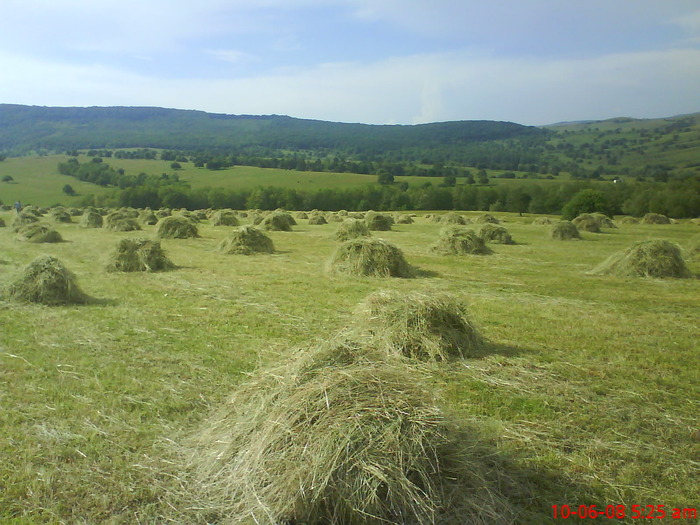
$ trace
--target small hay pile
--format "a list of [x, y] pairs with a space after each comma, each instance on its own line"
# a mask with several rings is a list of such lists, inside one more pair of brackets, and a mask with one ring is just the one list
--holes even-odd
[[6, 227], [6, 225], [5, 221], [1, 216], [0, 218], [0, 227]]
[[585, 231], [593, 233], [600, 233], [601, 230], [599, 221], [591, 214], [584, 213], [579, 215], [571, 221], [575, 225], [579, 231]]
[[598, 221], [600, 228], [616, 229], [617, 227], [613, 220], [608, 216], [602, 213], [595, 212], [590, 214]]
[[98, 212], [94, 211], [85, 211], [81, 218], [80, 222], [80, 226], [86, 228], [102, 228], [103, 224], [103, 218]]
[[149, 210], [143, 210], [139, 213], [138, 220], [142, 225], [156, 225], [159, 219], [153, 211]]
[[439, 233], [436, 244], [431, 247], [429, 251], [442, 255], [486, 255], [492, 252], [486, 245], [483, 239], [478, 236], [476, 232], [466, 227], [457, 225], [452, 225], [442, 228]]
[[640, 222], [638, 218], [629, 216], [625, 216], [618, 219], [616, 221], [622, 224], [637, 224]]
[[324, 216], [319, 214], [314, 214], [309, 217], [308, 222], [309, 225], [323, 225], [328, 224], [328, 222]]
[[296, 213], [295, 216], [296, 219], [301, 219], [305, 220], [309, 218], [308, 214], [305, 212], [301, 211]]
[[112, 254], [106, 268], [107, 272], [151, 272], [167, 270], [175, 267], [173, 263], [168, 259], [162, 249], [159, 241], [150, 240], [141, 238], [134, 238], [130, 239], [122, 239], [118, 244], [115, 251]]
[[552, 225], [548, 231], [548, 237], [554, 240], [564, 241], [568, 240], [581, 239], [580, 234], [576, 226], [570, 221], [558, 221]]
[[449, 212], [443, 215], [435, 215], [430, 219], [434, 222], [438, 222], [442, 224], [463, 225], [470, 224], [472, 220], [469, 220], [465, 217], [461, 215], [454, 212]]
[[680, 249], [676, 244], [663, 240], [652, 240], [639, 242], [622, 252], [613, 255], [589, 273], [593, 274], [612, 275], [620, 277], [685, 278], [692, 276], [682, 257]]
[[478, 227], [476, 231], [478, 236], [486, 243], [491, 243], [511, 245], [515, 243], [507, 229], [503, 226], [490, 223], [485, 223]]
[[476, 223], [483, 223], [500, 224], [501, 221], [492, 215], [487, 213], [474, 217], [473, 222]]
[[370, 231], [390, 231], [393, 223], [393, 218], [388, 215], [378, 213], [371, 210], [365, 214], [364, 219], [367, 226]]
[[72, 215], [68, 211], [63, 208], [53, 208], [49, 214], [52, 219], [56, 222], [63, 223], [72, 223]]
[[259, 223], [265, 229], [271, 231], [283, 231], [288, 232], [292, 231], [292, 225], [296, 223], [289, 213], [286, 212], [274, 211], [262, 219]]
[[54, 243], [63, 242], [63, 239], [60, 233], [47, 224], [38, 222], [26, 225], [19, 229], [17, 236], [18, 240], [34, 243]]
[[427, 295], [419, 293], [377, 292], [370, 295], [358, 305], [352, 324], [361, 332], [368, 332], [379, 340], [388, 350], [390, 354], [400, 355], [425, 361], [443, 361], [455, 357], [466, 357], [481, 345], [482, 340], [469, 318], [465, 306], [447, 294]]
[[358, 276], [411, 278], [414, 272], [405, 259], [402, 251], [394, 245], [384, 240], [362, 237], [344, 242], [338, 247], [329, 260], [327, 268], [330, 273]]
[[198, 229], [196, 224], [188, 218], [183, 216], [170, 216], [159, 221], [157, 232], [158, 238], [175, 239], [195, 238], [199, 237]]
[[371, 234], [367, 226], [363, 220], [350, 218], [344, 220], [340, 225], [334, 236], [335, 239], [342, 242], [362, 237], [370, 237]]
[[412, 224], [415, 222], [413, 218], [410, 215], [406, 214], [400, 214], [395, 220], [396, 224]]
[[133, 217], [131, 212], [127, 211], [115, 211], [110, 213], [103, 218], [103, 227], [112, 231], [124, 232], [129, 231], [137, 231], [142, 229], [137, 219]]
[[554, 219], [547, 217], [539, 217], [535, 219], [532, 222], [533, 225], [551, 225], [556, 222]]
[[251, 255], [257, 253], [274, 253], [274, 248], [273, 241], [263, 232], [252, 226], [242, 226], [232, 231], [230, 235], [220, 243], [219, 250], [227, 254], [234, 254]]
[[213, 226], [239, 226], [240, 222], [234, 211], [230, 210], [218, 210], [210, 215], [210, 221]]
[[6, 289], [6, 294], [8, 298], [19, 301], [37, 303], [47, 305], [84, 304], [91, 299], [82, 292], [77, 283], [76, 276], [57, 259], [51, 256], [40, 256], [31, 262], [23, 271], [19, 278]]
[[648, 213], [642, 218], [641, 223], [644, 224], [669, 224], [671, 223], [670, 219], [666, 216], [661, 214], [653, 213]]
[[500, 525], [514, 521], [513, 505], [501, 494], [515, 483], [490, 452], [480, 445], [476, 436], [459, 429], [436, 405], [425, 371], [396, 362], [371, 362], [358, 348], [333, 349], [340, 355], [315, 351], [276, 368], [261, 371], [236, 389], [219, 411], [206, 421], [193, 439], [188, 471], [192, 473], [192, 488], [200, 508], [221, 523], [368, 525], [379, 523], [422, 525], [470, 523]]

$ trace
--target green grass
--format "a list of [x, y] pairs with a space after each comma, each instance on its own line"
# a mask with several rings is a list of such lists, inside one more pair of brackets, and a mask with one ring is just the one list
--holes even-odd
[[84, 292], [103, 301], [94, 305], [58, 308], [0, 302], [0, 523], [194, 523], [196, 504], [179, 491], [180, 461], [176, 448], [256, 365], [276, 362], [293, 347], [330, 336], [348, 323], [353, 307], [368, 294], [379, 289], [450, 292], [468, 302], [473, 318], [491, 344], [483, 356], [432, 366], [435, 384], [456, 416], [482, 429], [483, 438], [534, 486], [533, 498], [519, 503], [524, 510], [521, 523], [551, 523], [551, 504], [695, 506], [700, 499], [697, 481], [697, 443], [692, 437], [700, 422], [697, 320], [700, 316], [700, 280], [617, 279], [584, 274], [608, 256], [642, 239], [664, 238], [686, 246], [700, 229], [693, 225], [625, 225], [602, 234], [583, 233], [583, 241], [558, 242], [545, 239], [545, 227], [527, 224], [533, 218], [498, 213], [519, 245], [494, 245], [494, 256], [441, 257], [427, 253], [440, 226], [424, 219], [374, 235], [398, 245], [425, 276], [413, 280], [354, 278], [323, 275], [323, 266], [335, 247], [332, 235], [338, 225], [308, 226], [303, 219], [293, 232], [269, 232], [279, 253], [249, 257], [222, 254], [215, 249], [229, 228], [200, 225], [201, 239], [161, 241], [177, 270], [153, 274], [106, 273], [103, 266], [120, 238], [155, 234], [155, 226], [129, 233], [82, 229], [76, 224], [55, 225], [67, 242], [47, 246], [17, 242], [9, 228], [0, 228], [0, 287], [9, 283], [21, 267], [42, 253], [54, 255], [76, 273]]

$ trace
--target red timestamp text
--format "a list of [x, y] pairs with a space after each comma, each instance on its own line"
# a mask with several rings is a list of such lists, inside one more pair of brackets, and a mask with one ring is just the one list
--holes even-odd
[[553, 519], [566, 519], [570, 518], [587, 519], [622, 519], [626, 518], [637, 519], [698, 519], [698, 510], [695, 508], [685, 508], [669, 507], [665, 505], [608, 505], [603, 507], [595, 505], [584, 505], [572, 506], [564, 504], [565, 505], [552, 505]]

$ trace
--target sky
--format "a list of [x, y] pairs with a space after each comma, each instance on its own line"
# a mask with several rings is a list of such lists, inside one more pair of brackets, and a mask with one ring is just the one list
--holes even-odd
[[613, 117], [656, 118], [700, 111], [700, 0], [3, 0], [0, 21], [0, 103], [46, 106], [154, 106], [232, 114], [275, 114], [330, 121], [381, 124], [411, 124], [459, 120], [498, 120], [530, 125], [544, 125], [563, 121], [608, 119]]

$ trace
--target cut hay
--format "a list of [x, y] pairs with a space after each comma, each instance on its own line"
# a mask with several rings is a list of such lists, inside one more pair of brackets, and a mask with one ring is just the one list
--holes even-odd
[[55, 257], [45, 255], [35, 259], [25, 268], [19, 278], [6, 289], [6, 296], [11, 299], [19, 301], [37, 303], [47, 305], [84, 304], [91, 299], [79, 289], [75, 275], [69, 270]]
[[182, 216], [170, 216], [159, 221], [157, 232], [158, 238], [175, 239], [195, 238], [199, 237], [197, 225], [189, 218]]
[[308, 220], [308, 224], [311, 225], [324, 225], [329, 223], [323, 215], [318, 214], [316, 215], [311, 215]]
[[54, 243], [63, 242], [63, 239], [60, 233], [47, 224], [38, 222], [26, 225], [19, 229], [17, 237], [20, 241], [35, 243]]
[[295, 214], [295, 218], [297, 219], [301, 219], [305, 220], [309, 218], [308, 214], [307, 213], [302, 211], [303, 212], [298, 212]]
[[691, 273], [688, 269], [681, 255], [680, 248], [676, 244], [663, 240], [652, 240], [637, 243], [624, 251], [613, 255], [589, 273], [603, 275], [612, 275], [620, 277], [685, 278], [691, 277]]
[[564, 241], [568, 240], [581, 239], [580, 234], [576, 226], [570, 221], [558, 221], [552, 225], [548, 231], [548, 237], [554, 240]]
[[629, 216], [625, 216], [618, 219], [617, 220], [618, 223], [625, 224], [637, 224], [641, 221], [638, 218]]
[[370, 210], [365, 214], [364, 219], [365, 223], [370, 231], [390, 231], [393, 223], [393, 218], [388, 215], [378, 213]]
[[462, 215], [458, 214], [454, 212], [449, 212], [442, 215], [435, 215], [430, 219], [434, 222], [439, 222], [440, 224], [453, 225], [466, 225], [472, 222]]
[[52, 220], [59, 223], [72, 223], [72, 215], [66, 210], [62, 208], [53, 208], [49, 214]]
[[426, 295], [419, 293], [378, 292], [370, 295], [358, 305], [353, 318], [353, 325], [361, 332], [367, 332], [388, 348], [390, 353], [426, 361], [443, 361], [455, 357], [467, 357], [481, 345], [481, 338], [467, 315], [466, 306], [447, 294]]
[[150, 240], [141, 238], [121, 239], [112, 255], [105, 269], [109, 272], [151, 272], [162, 271], [174, 268], [174, 264], [168, 259], [162, 249], [159, 241]]
[[238, 218], [235, 213], [231, 210], [218, 210], [210, 215], [210, 221], [213, 226], [239, 226], [240, 222]]
[[581, 214], [571, 221], [576, 227], [580, 231], [585, 231], [593, 233], [600, 233], [601, 230], [599, 221], [593, 216], [590, 214]]
[[102, 228], [103, 224], [103, 218], [98, 212], [94, 211], [86, 211], [81, 217], [79, 225], [85, 228]]
[[131, 212], [124, 210], [119, 211], [115, 211], [108, 214], [103, 218], [103, 227], [112, 231], [137, 231], [142, 229], [141, 226]]
[[139, 213], [138, 220], [142, 225], [156, 225], [159, 220], [155, 213], [150, 210], [144, 210]]
[[340, 225], [338, 229], [334, 234], [334, 238], [339, 241], [347, 241], [353, 239], [364, 237], [370, 237], [371, 234], [367, 226], [363, 220], [350, 218], [344, 220]]
[[535, 219], [532, 222], [533, 225], [549, 225], [553, 224], [557, 221], [553, 219], [548, 217], [539, 217]]
[[395, 220], [396, 224], [412, 224], [415, 222], [413, 218], [410, 215], [406, 214], [401, 214]]
[[440, 231], [436, 243], [430, 249], [431, 252], [443, 255], [486, 255], [492, 252], [486, 245], [483, 239], [478, 236], [476, 232], [464, 226], [454, 225], [444, 227]]
[[5, 221], [1, 216], [0, 218], [0, 227], [6, 227], [6, 225]]
[[167, 209], [160, 209], [154, 213], [160, 219], [170, 216], [171, 216], [171, 211]]
[[618, 227], [616, 225], [611, 218], [606, 215], [601, 213], [596, 212], [591, 214], [594, 218], [598, 221], [600, 228], [605, 228], [614, 229]]
[[31, 213], [25, 213], [24, 211], [14, 217], [12, 224], [12, 231], [17, 232], [23, 227], [30, 224], [39, 222], [39, 217]]
[[362, 237], [347, 241], [340, 245], [333, 254], [328, 262], [327, 269], [331, 273], [359, 276], [412, 278], [414, 272], [405, 259], [403, 253], [399, 248], [388, 242], [380, 239]]
[[252, 226], [242, 226], [232, 231], [230, 235], [220, 243], [219, 250], [227, 254], [234, 254], [251, 255], [257, 253], [274, 253], [274, 248], [273, 241], [263, 232]]
[[[513, 506], [502, 494], [514, 481], [474, 435], [461, 430], [437, 407], [426, 375], [422, 370], [399, 363], [352, 362], [339, 365], [299, 367], [299, 360], [307, 365], [315, 359], [302, 358], [272, 369], [258, 371], [251, 380], [237, 388], [224, 404], [200, 429], [190, 444], [189, 470], [198, 506], [221, 523], [348, 525], [393, 524], [429, 525], [470, 523], [500, 525], [514, 522]], [[342, 355], [351, 359], [354, 348]]]
[[501, 221], [492, 215], [487, 213], [486, 213], [473, 218], [473, 222], [478, 224], [483, 223], [500, 224]]
[[485, 223], [478, 227], [476, 231], [477, 235], [486, 243], [490, 243], [510, 245], [515, 244], [508, 230], [503, 226], [490, 223]]
[[642, 218], [641, 223], [644, 224], [670, 224], [671, 220], [666, 216], [661, 214], [653, 213], [648, 213]]
[[260, 222], [263, 228], [270, 231], [285, 231], [287, 232], [292, 231], [292, 225], [297, 223], [296, 221], [292, 222], [293, 220], [290, 214], [286, 212], [281, 212], [275, 211], [264, 217]]
[[336, 213], [327, 213], [325, 217], [328, 223], [334, 222], [339, 223], [343, 222], [345, 220], [346, 216], [342, 216]]

